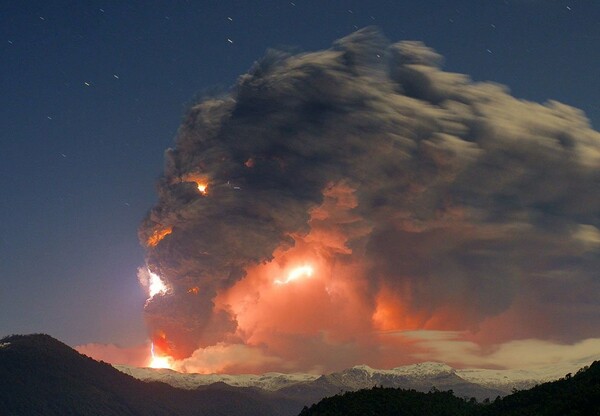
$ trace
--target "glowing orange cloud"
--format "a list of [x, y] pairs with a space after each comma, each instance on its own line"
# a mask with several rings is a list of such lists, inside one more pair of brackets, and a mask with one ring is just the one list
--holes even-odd
[[174, 369], [181, 372], [190, 373], [213, 374], [213, 373], [238, 374], [258, 374], [263, 372], [285, 368], [285, 364], [280, 358], [268, 355], [263, 348], [250, 346], [242, 344], [232, 344], [221, 342], [215, 345], [204, 348], [197, 349], [190, 357], [180, 360], [174, 361]]
[[[371, 268], [365, 254], [366, 248], [359, 243], [362, 237], [370, 232], [370, 226], [355, 211], [357, 203], [353, 188], [345, 182], [329, 185], [323, 192], [324, 202], [310, 211], [309, 232], [305, 234], [293, 234], [294, 246], [276, 249], [271, 261], [247, 268], [245, 278], [219, 293], [215, 301], [215, 310], [225, 310], [237, 321], [237, 330], [231, 342], [240, 342], [248, 348], [265, 348], [269, 355], [281, 360], [274, 369], [274, 362], [255, 364], [261, 368], [277, 371], [284, 364], [299, 369], [311, 368], [317, 370], [350, 367], [359, 362], [382, 368], [387, 368], [411, 362], [411, 353], [427, 354], [422, 345], [400, 334], [405, 332], [425, 329], [452, 330], [455, 323], [460, 321], [461, 313], [450, 308], [423, 310], [414, 307], [407, 281], [387, 285], [380, 281], [376, 287], [369, 275]], [[205, 352], [196, 357], [201, 367], [205, 365]], [[229, 364], [228, 371], [244, 368], [242, 364]]]
[[383, 286], [380, 290], [375, 299], [375, 309], [372, 315], [372, 321], [375, 329], [381, 331], [388, 331], [411, 330], [421, 328], [424, 322], [424, 318], [408, 311], [403, 305], [404, 303], [400, 296], [389, 288]]
[[[271, 262], [249, 268], [245, 278], [229, 289], [222, 292], [215, 300], [216, 308], [225, 310], [235, 317], [238, 325], [236, 335], [246, 346], [257, 347], [267, 344], [269, 353], [287, 363], [291, 363], [298, 368], [310, 368], [317, 359], [329, 360], [327, 365], [340, 367], [352, 365], [353, 354], [333, 354], [333, 350], [346, 344], [356, 344], [356, 348], [368, 350], [369, 337], [364, 336], [372, 332], [371, 314], [372, 306], [364, 295], [367, 289], [359, 264], [337, 264], [319, 244], [306, 242], [301, 236], [295, 236], [295, 246], [288, 250], [277, 250]], [[324, 351], [331, 350], [332, 357], [328, 357]]]
[[146, 243], [150, 247], [155, 247], [163, 238], [172, 233], [172, 226], [156, 229], [148, 239]]
[[[352, 365], [355, 353], [339, 354], [339, 348], [348, 345], [348, 351], [356, 349], [372, 351], [371, 337], [366, 335], [374, 332], [371, 317], [373, 313], [373, 305], [366, 294], [369, 290], [360, 247], [347, 247], [346, 240], [354, 235], [361, 235], [368, 226], [362, 223], [361, 218], [351, 212], [356, 203], [352, 188], [344, 183], [327, 187], [323, 204], [311, 211], [311, 230], [307, 235], [292, 234], [295, 243], [292, 248], [280, 248], [275, 251], [272, 261], [246, 269], [246, 277], [230, 288], [222, 291], [215, 300], [216, 309], [227, 310], [236, 320], [238, 325], [236, 336], [250, 347], [268, 346], [268, 353], [300, 368], [315, 364], [315, 355], [322, 354], [319, 359], [327, 360], [330, 367]], [[348, 256], [356, 250], [355, 256]]]

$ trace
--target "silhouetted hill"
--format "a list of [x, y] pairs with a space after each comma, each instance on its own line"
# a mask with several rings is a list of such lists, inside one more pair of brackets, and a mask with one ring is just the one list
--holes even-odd
[[600, 362], [596, 361], [588, 368], [580, 370], [575, 376], [569, 376], [554, 382], [545, 383], [528, 390], [519, 391], [490, 403], [477, 403], [473, 398], [469, 401], [455, 397], [453, 393], [436, 391], [425, 393], [409, 390], [377, 387], [372, 389], [346, 393], [325, 399], [301, 412], [299, 416], [363, 416], [367, 415], [388, 416], [409, 416], [413, 415], [442, 416], [590, 416], [600, 416]]
[[96, 361], [75, 351], [71, 348], [47, 335], [18, 335], [0, 339], [0, 416], [48, 416], [59, 415], [146, 416], [179, 415], [183, 416], [224, 415], [237, 415], [241, 416], [290, 414], [291, 409], [298, 409], [298, 404], [254, 389], [236, 388], [224, 385], [214, 385], [193, 391], [181, 390], [159, 382], [145, 383], [118, 371], [108, 364]]
[[528, 390], [519, 391], [494, 402], [491, 406], [484, 408], [480, 415], [491, 416], [518, 416], [600, 416], [600, 361], [596, 361], [586, 368], [581, 369], [578, 373], [573, 376], [569, 375], [559, 380], [542, 384]]
[[441, 392], [437, 391], [425, 393], [414, 390], [405, 390], [393, 388], [373, 387], [372, 389], [346, 393], [342, 395], [327, 398], [309, 408], [304, 408], [299, 416], [367, 416], [371, 415], [376, 416], [473, 416], [477, 414], [478, 406], [476, 402], [468, 402], [455, 396], [450, 392]]

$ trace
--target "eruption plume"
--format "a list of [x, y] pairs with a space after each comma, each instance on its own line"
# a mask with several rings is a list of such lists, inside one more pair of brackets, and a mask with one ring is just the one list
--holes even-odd
[[[331, 370], [359, 363], [388, 368], [415, 359], [455, 340], [457, 345], [487, 346], [516, 339], [538, 338], [555, 342], [573, 342], [600, 335], [600, 134], [592, 129], [582, 111], [554, 101], [542, 105], [511, 97], [505, 87], [440, 70], [442, 57], [418, 41], [390, 44], [379, 32], [368, 27], [334, 43], [330, 50], [295, 55], [271, 50], [225, 96], [207, 99], [193, 106], [180, 128], [175, 147], [166, 151], [166, 168], [158, 186], [159, 200], [140, 226], [140, 239], [147, 249], [148, 276], [158, 276], [165, 289], [153, 291], [144, 310], [155, 347], [160, 338], [163, 354], [174, 358], [181, 369], [200, 371]], [[414, 338], [420, 333], [427, 342]]]

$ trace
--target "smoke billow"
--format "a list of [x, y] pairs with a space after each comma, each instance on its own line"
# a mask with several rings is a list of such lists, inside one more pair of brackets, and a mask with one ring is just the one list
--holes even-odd
[[[592, 129], [582, 111], [554, 101], [539, 105], [512, 97], [504, 86], [488, 82], [474, 83], [467, 76], [441, 71], [442, 56], [419, 42], [389, 43], [380, 33], [368, 27], [336, 42], [330, 50], [301, 54], [270, 51], [225, 96], [207, 99], [192, 107], [182, 125], [174, 148], [167, 151], [165, 172], [159, 183], [159, 200], [140, 227], [140, 237], [147, 250], [147, 268], [169, 288], [148, 300], [144, 313], [153, 337], [166, 340], [165, 352], [180, 360], [184, 369], [202, 370], [202, 365], [217, 371], [280, 369], [330, 369], [353, 364], [396, 365], [425, 352], [413, 336], [420, 331], [452, 331], [478, 345], [533, 338], [571, 343], [600, 335], [600, 134]], [[315, 273], [279, 285], [292, 269], [309, 265]]]

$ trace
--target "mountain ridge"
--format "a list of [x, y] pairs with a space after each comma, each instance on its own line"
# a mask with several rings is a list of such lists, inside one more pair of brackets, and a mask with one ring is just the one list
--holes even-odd
[[479, 399], [492, 398], [509, 394], [515, 389], [522, 390], [544, 382], [555, 380], [577, 370], [596, 359], [600, 359], [599, 355], [589, 357], [584, 360], [576, 360], [551, 366], [540, 366], [529, 369], [456, 369], [446, 364], [430, 361], [387, 369], [376, 369], [366, 365], [357, 365], [341, 371], [322, 375], [303, 373], [293, 373], [289, 374], [273, 372], [256, 375], [252, 374], [231, 375], [227, 374], [213, 374], [179, 373], [173, 370], [164, 369], [139, 368], [120, 365], [114, 365], [118, 370], [144, 381], [161, 381], [176, 387], [192, 390], [212, 383], [219, 382], [238, 387], [256, 387], [270, 391], [278, 391], [288, 394], [297, 395], [304, 391], [321, 389], [329, 393], [336, 394], [342, 391], [352, 391], [377, 386], [411, 388], [426, 392], [433, 387], [440, 389], [452, 389], [458, 394]]

